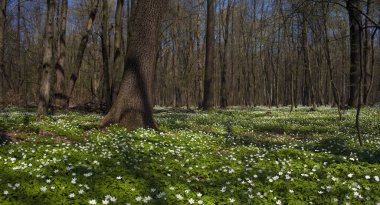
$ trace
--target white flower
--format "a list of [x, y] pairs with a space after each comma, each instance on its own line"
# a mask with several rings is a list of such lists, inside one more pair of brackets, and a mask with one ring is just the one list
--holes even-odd
[[111, 203], [112, 202], [116, 202], [117, 200], [117, 198], [113, 196], [111, 197], [110, 198]]
[[176, 194], [176, 198], [180, 200], [184, 199], [182, 198], [184, 197], [180, 194]]
[[277, 205], [281, 205], [282, 204], [281, 200], [277, 200], [276, 203]]
[[70, 198], [74, 198], [75, 196], [75, 194], [74, 193], [70, 193], [69, 196]]
[[6, 190], [2, 193], [4, 193], [4, 195], [8, 195], [10, 193]]
[[371, 178], [368, 174], [367, 176], [366, 174], [365, 179], [370, 179]]
[[202, 193], [198, 192], [197, 195], [198, 197], [202, 197]]
[[198, 200], [198, 204], [203, 204], [203, 201], [202, 200]]
[[294, 193], [294, 192], [291, 188], [289, 191], [290, 193]]
[[195, 202], [193, 198], [191, 198], [187, 201], [191, 204], [193, 204]]
[[102, 200], [102, 204], [106, 205], [110, 202], [106, 199], [104, 200]]
[[46, 186], [42, 186], [41, 188], [40, 186], [40, 189], [43, 193], [44, 192], [48, 189], [47, 188]]
[[85, 177], [89, 177], [93, 175], [93, 173], [91, 172], [87, 173], [84, 174]]
[[352, 178], [353, 174], [351, 173], [347, 175], [349, 178]]
[[97, 204], [96, 200], [94, 199], [88, 201], [89, 203], [89, 204], [93, 205]]
[[143, 202], [146, 203], [147, 203], [152, 199], [151, 196], [146, 196], [145, 198], [144, 196]]
[[137, 196], [135, 199], [137, 200], [135, 201], [141, 201], [142, 199], [142, 197], [141, 196]]
[[123, 178], [121, 176], [117, 176], [116, 179], [121, 180]]
[[235, 199], [233, 198], [229, 198], [229, 202], [231, 203], [235, 202]]
[[375, 181], [379, 182], [380, 180], [380, 178], [378, 176], [374, 176]]
[[83, 188], [82, 190], [81, 188], [78, 192], [79, 194], [83, 194], [84, 192]]

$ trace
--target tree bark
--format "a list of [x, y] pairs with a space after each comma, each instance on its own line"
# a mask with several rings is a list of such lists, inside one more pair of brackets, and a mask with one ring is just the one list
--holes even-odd
[[[365, 28], [364, 33], [364, 47], [363, 51], [364, 61], [364, 77], [363, 98], [363, 104], [366, 105], [368, 104], [368, 101], [370, 94], [372, 86], [373, 79], [373, 75], [371, 63], [371, 29], [367, 28], [369, 25], [369, 21], [366, 17], [364, 25]], [[373, 1], [371, 0], [367, 0], [367, 9], [366, 13], [369, 18], [372, 14], [372, 7]]]
[[57, 48], [58, 57], [57, 61], [55, 65], [56, 76], [55, 91], [54, 99], [55, 101], [55, 106], [62, 108], [65, 104], [67, 97], [65, 93], [65, 83], [64, 85], [65, 79], [65, 72], [64, 66], [66, 55], [66, 33], [67, 15], [68, 1], [66, 0], [62, 0], [61, 13], [59, 26], [59, 30], [58, 49]]
[[123, 14], [124, 0], [118, 0], [117, 3], [115, 18], [115, 23], [114, 44], [114, 57], [113, 61], [114, 67], [111, 73], [112, 79], [111, 86], [112, 100], [113, 102], [115, 98], [114, 95], [119, 88], [117, 87], [116, 78], [116, 73], [123, 70], [124, 68], [124, 52], [123, 45], [124, 47], [123, 40], [123, 28], [122, 24], [123, 20]]
[[102, 28], [101, 39], [102, 54], [103, 64], [103, 102], [105, 103], [105, 107], [107, 111], [108, 111], [111, 106], [112, 101], [112, 97], [110, 85], [109, 68], [109, 51], [108, 30], [108, 1], [103, 1], [102, 10], [102, 17], [101, 30]]
[[214, 56], [215, 39], [214, 35], [215, 29], [215, 0], [207, 0], [207, 17], [206, 40], [206, 58], [205, 71], [204, 88], [202, 108], [204, 110], [208, 110], [214, 107], [214, 60], [215, 54]]
[[201, 41], [201, 11], [200, 6], [201, 8], [201, 0], [198, 0], [197, 3], [198, 3], [197, 10], [197, 17], [196, 22], [197, 20], [196, 31], [196, 40], [197, 60], [197, 64], [196, 87], [196, 98], [198, 107], [201, 107], [202, 105], [202, 91], [203, 79], [202, 58], [201, 52], [202, 48]]
[[89, 14], [89, 18], [87, 22], [86, 29], [82, 35], [81, 38], [76, 57], [74, 63], [74, 70], [72, 74], [71, 73], [70, 81], [68, 86], [66, 96], [67, 94], [67, 98], [66, 102], [65, 107], [69, 107], [69, 102], [73, 92], [79, 73], [82, 63], [85, 50], [86, 50], [87, 44], [89, 40], [89, 36], [92, 30], [93, 24], [97, 13], [99, 2], [99, 0], [96, 0], [95, 5], [91, 10]]
[[11, 85], [9, 78], [5, 70], [4, 54], [5, 44], [5, 28], [6, 14], [7, 0], [2, 0], [1, 2], [0, 21], [0, 72], [2, 80], [2, 82], [4, 82], [2, 89], [3, 93], [2, 94], [3, 97], [5, 94], [5, 84], [6, 82], [8, 89]]
[[350, 34], [350, 78], [348, 106], [352, 107], [357, 105], [357, 99], [361, 97], [359, 95], [360, 67], [360, 61], [361, 29], [361, 24], [362, 20], [360, 11], [357, 10], [360, 9], [360, 0], [347, 0], [347, 8], [349, 16]]
[[151, 128], [157, 128], [153, 118], [153, 105], [154, 77], [156, 62], [156, 54], [159, 43], [158, 37], [160, 29], [160, 19], [167, 4], [167, 0], [138, 0], [131, 17], [131, 28], [129, 32], [128, 45], [125, 66], [123, 77], [118, 95], [110, 110], [100, 124], [101, 128], [112, 123], [118, 123], [129, 129], [134, 129], [142, 127]]
[[37, 114], [40, 115], [47, 115], [50, 101], [51, 80], [52, 68], [52, 64], [53, 50], [52, 46], [53, 42], [53, 31], [55, 4], [55, 0], [47, 0], [47, 7], [46, 22], [44, 38], [43, 44], [44, 50], [42, 65], [41, 70], [40, 86], [39, 91], [39, 100]]
[[309, 49], [308, 40], [308, 29], [305, 15], [303, 14], [301, 19], [302, 23], [302, 41], [303, 59], [305, 74], [305, 86], [306, 86], [304, 91], [305, 93], [304, 98], [304, 104], [308, 105], [312, 104], [312, 109], [316, 110], [315, 93], [314, 86], [313, 86], [310, 61]]
[[228, 0], [226, 18], [225, 22], [224, 37], [224, 55], [222, 59], [221, 73], [220, 92], [220, 107], [222, 108], [226, 108], [227, 106], [227, 87], [226, 80], [227, 66], [228, 52], [229, 32], [229, 25], [231, 9], [231, 1], [233, 0]]

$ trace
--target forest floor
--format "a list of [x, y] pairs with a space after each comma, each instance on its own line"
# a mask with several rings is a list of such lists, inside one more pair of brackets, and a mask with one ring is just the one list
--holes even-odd
[[380, 204], [380, 108], [363, 108], [361, 118], [361, 129], [365, 144], [359, 147], [355, 129], [355, 110], [346, 110], [342, 120], [338, 120], [336, 109], [320, 107], [316, 112], [309, 112], [307, 108], [299, 108], [292, 112], [287, 108], [271, 109], [259, 107], [243, 109], [216, 110], [210, 113], [198, 111], [192, 112], [183, 112], [166, 109], [158, 109], [155, 115], [160, 131], [142, 129], [131, 132], [114, 125], [100, 131], [97, 126], [102, 116], [98, 114], [74, 112], [60, 113], [38, 120], [34, 112], [12, 108], [5, 109], [0, 114], [0, 204], [160, 204], [372, 204]]

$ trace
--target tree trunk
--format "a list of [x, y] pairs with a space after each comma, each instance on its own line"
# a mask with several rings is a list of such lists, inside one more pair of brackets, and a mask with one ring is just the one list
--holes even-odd
[[99, 2], [99, 0], [96, 0], [95, 6], [92, 8], [89, 14], [89, 19], [88, 19], [85, 32], [82, 34], [76, 57], [74, 63], [74, 70], [72, 74], [71, 73], [70, 81], [68, 86], [66, 96], [67, 94], [67, 98], [66, 102], [65, 107], [69, 107], [69, 102], [71, 97], [76, 83], [82, 63], [85, 50], [87, 46], [87, 44], [89, 40], [89, 36], [92, 30], [93, 24], [97, 13]]
[[347, 0], [347, 7], [349, 16], [350, 34], [350, 76], [349, 95], [348, 106], [353, 106], [357, 105], [358, 98], [360, 98], [359, 94], [360, 68], [360, 60], [361, 30], [360, 30], [362, 20], [360, 11], [357, 9], [360, 9], [360, 0]]
[[102, 54], [103, 64], [103, 87], [102, 85], [103, 91], [103, 101], [105, 104], [105, 109], [108, 111], [111, 106], [112, 100], [112, 96], [110, 87], [109, 66], [109, 54], [108, 27], [108, 1], [103, 1], [102, 10], [102, 17], [101, 30], [102, 28], [101, 39]]
[[112, 79], [111, 85], [112, 101], [113, 102], [115, 98], [114, 95], [119, 88], [117, 87], [116, 78], [116, 73], [123, 70], [124, 68], [124, 62], [123, 35], [123, 28], [122, 24], [123, 20], [123, 14], [124, 0], [118, 0], [117, 3], [115, 18], [115, 23], [114, 44], [114, 63], [113, 61], [114, 67], [111, 73]]
[[9, 79], [5, 70], [4, 54], [5, 44], [5, 40], [4, 42], [5, 36], [5, 28], [6, 14], [7, 0], [2, 0], [1, 2], [0, 21], [0, 72], [1, 76], [0, 76], [2, 80], [0, 81], [4, 82], [3, 86], [2, 87], [2, 96], [4, 97], [6, 92], [5, 91], [5, 84], [6, 82], [8, 89], [11, 85]]
[[138, 0], [131, 17], [131, 22], [128, 41], [128, 47], [126, 57], [125, 68], [121, 84], [119, 93], [109, 112], [102, 121], [100, 125], [102, 127], [109, 125], [111, 123], [118, 123], [129, 129], [135, 129], [141, 127], [156, 128], [153, 116], [153, 105], [154, 77], [156, 62], [156, 54], [159, 43], [158, 37], [160, 29], [160, 20], [163, 12], [167, 4], [167, 0]]
[[200, 8], [201, 0], [198, 0], [197, 17], [196, 22], [197, 20], [196, 31], [196, 39], [197, 59], [197, 64], [196, 87], [196, 98], [198, 107], [201, 107], [202, 105], [202, 85], [203, 79], [202, 58], [201, 52], [202, 48], [201, 43], [201, 10]]
[[312, 105], [312, 109], [316, 110], [315, 93], [315, 92], [312, 79], [310, 60], [309, 50], [308, 37], [308, 29], [307, 25], [306, 18], [303, 14], [302, 17], [302, 41], [303, 59], [305, 74], [305, 86], [306, 86], [304, 91], [305, 93], [304, 97], [305, 99], [304, 104], [309, 106], [311, 102]]
[[[364, 81], [363, 104], [366, 105], [368, 104], [368, 101], [370, 94], [372, 86], [373, 78], [373, 73], [371, 69], [371, 42], [371, 37], [370, 32], [371, 34], [371, 29], [366, 27], [370, 26], [369, 25], [369, 21], [366, 17], [365, 21], [365, 25], [364, 23], [365, 28], [364, 33], [365, 31], [364, 38], [364, 48], [363, 52], [364, 58], [364, 77]], [[369, 18], [372, 14], [372, 0], [367, 0], [367, 9], [366, 13]]]
[[215, 40], [214, 36], [215, 26], [215, 0], [207, 0], [207, 17], [206, 40], [206, 58], [205, 71], [204, 88], [202, 108], [203, 110], [207, 110], [211, 109], [214, 105], [214, 59], [215, 55], [214, 54]]
[[55, 4], [55, 0], [47, 0], [47, 7], [46, 22], [44, 38], [43, 44], [44, 50], [42, 65], [41, 72], [40, 84], [39, 93], [39, 101], [37, 113], [39, 115], [46, 115], [48, 112], [50, 97], [51, 81], [52, 67], [53, 47], [52, 49], [53, 39], [53, 31]]
[[67, 98], [66, 94], [64, 92], [64, 83], [65, 79], [64, 66], [66, 55], [66, 33], [67, 15], [68, 1], [66, 0], [62, 0], [62, 3], [60, 20], [59, 27], [60, 25], [59, 32], [59, 39], [57, 53], [58, 53], [58, 57], [57, 61], [55, 65], [56, 72], [56, 76], [55, 93], [54, 98], [55, 102], [55, 106], [62, 108], [65, 104], [65, 102]]
[[324, 30], [324, 34], [325, 46], [324, 46], [326, 58], [327, 65], [329, 72], [330, 82], [332, 89], [334, 102], [335, 102], [338, 108], [338, 113], [340, 121], [342, 119], [340, 94], [338, 89], [334, 81], [333, 70], [331, 59], [329, 43], [328, 38], [327, 21], [327, 17], [325, 13], [324, 15], [323, 22]]
[[228, 52], [229, 28], [229, 24], [231, 9], [231, 0], [228, 0], [226, 18], [225, 22], [224, 39], [224, 55], [222, 58], [222, 64], [221, 69], [222, 69], [221, 73], [220, 98], [220, 107], [222, 108], [226, 108], [227, 106], [227, 89], [226, 78], [227, 66]]

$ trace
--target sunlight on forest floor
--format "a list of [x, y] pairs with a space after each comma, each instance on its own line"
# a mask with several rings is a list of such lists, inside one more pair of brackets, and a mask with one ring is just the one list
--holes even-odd
[[155, 115], [160, 131], [141, 129], [133, 132], [129, 132], [115, 125], [103, 130], [96, 128], [102, 115], [75, 112], [55, 114], [38, 121], [34, 112], [25, 111], [15, 108], [9, 108], [0, 113], [0, 204], [6, 204], [263, 204], [353, 204], [380, 204], [380, 108], [363, 108], [361, 118], [362, 134], [365, 141], [364, 147], [359, 147], [355, 132], [355, 110], [345, 111], [343, 119], [339, 122], [336, 109], [320, 107], [317, 112], [309, 112], [307, 108], [299, 108], [289, 113], [289, 108], [271, 109], [259, 107], [257, 108], [218, 110], [208, 113], [199, 111], [191, 112], [184, 112], [160, 108]]

